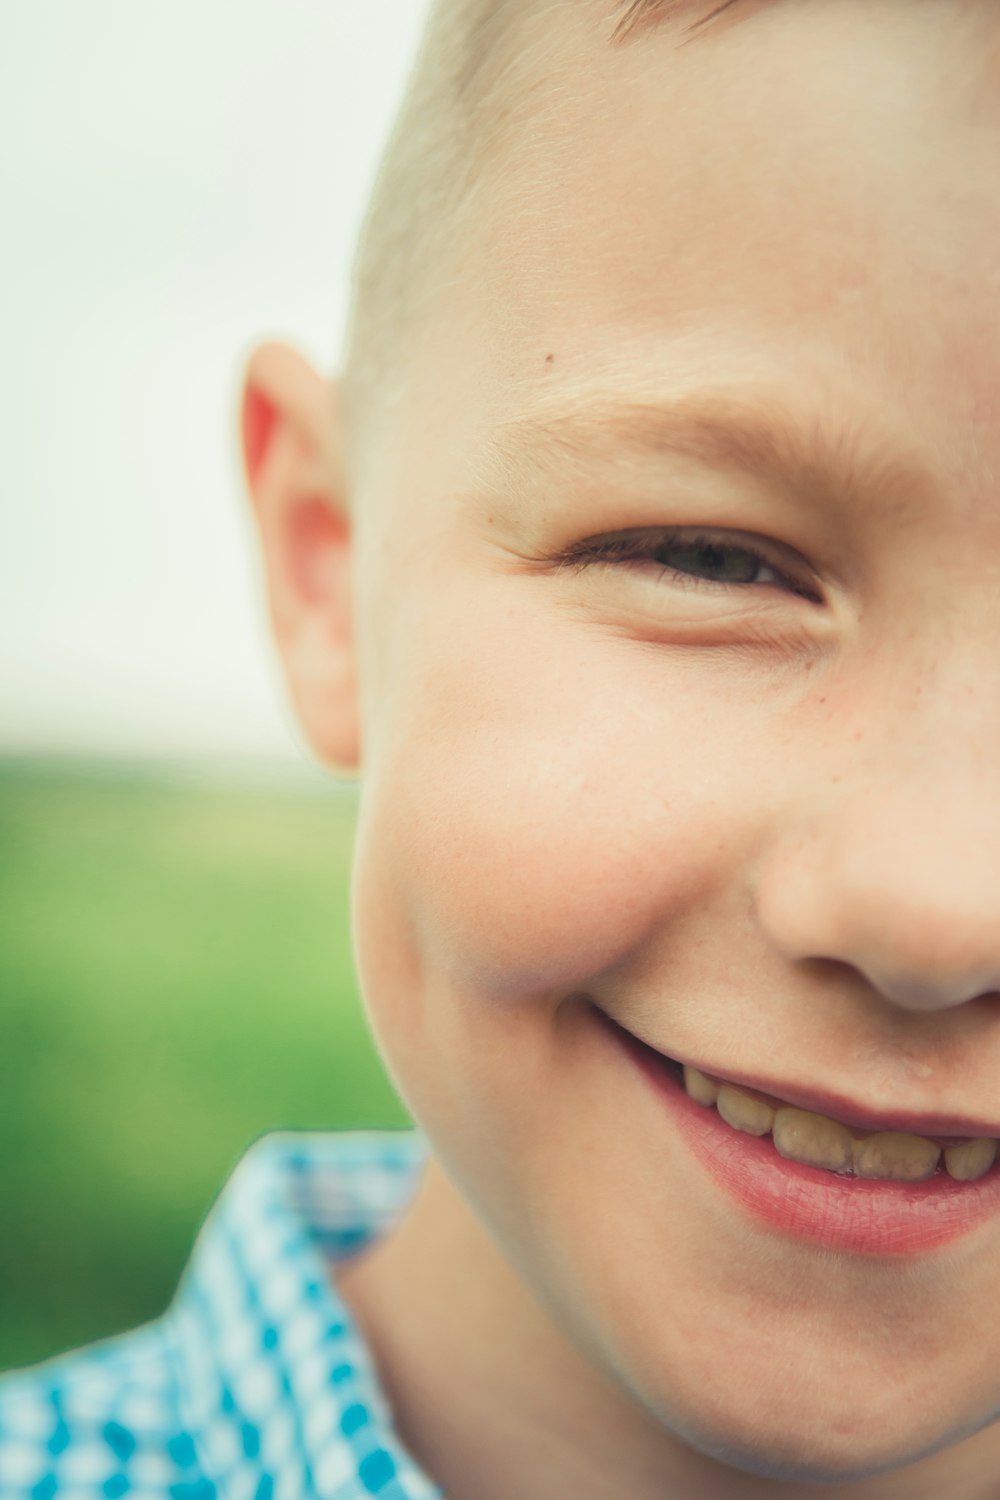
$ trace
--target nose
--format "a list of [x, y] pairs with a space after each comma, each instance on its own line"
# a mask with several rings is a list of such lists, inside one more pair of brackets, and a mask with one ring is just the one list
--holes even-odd
[[758, 919], [771, 944], [791, 960], [824, 959], [850, 966], [889, 1003], [912, 1012], [942, 1011], [988, 995], [1000, 997], [1000, 758], [989, 768], [952, 738], [940, 753], [895, 744], [833, 783], [827, 769], [826, 792], [802, 796], [759, 865], [754, 894]]

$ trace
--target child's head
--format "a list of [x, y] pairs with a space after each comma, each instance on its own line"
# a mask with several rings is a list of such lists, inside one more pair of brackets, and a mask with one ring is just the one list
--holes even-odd
[[992, 1174], [975, 1187], [900, 1190], [804, 1168], [782, 1211], [751, 1160], [710, 1141], [647, 1078], [602, 1015], [661, 1053], [871, 1131], [892, 1126], [923, 1136], [1000, 1136], [1000, 692], [1000, 23], [992, 0], [745, 0], [723, 7], [586, 0], [456, 0], [438, 5], [362, 248], [355, 315], [340, 406], [294, 356], [271, 346], [250, 365], [249, 464], [265, 541], [276, 630], [301, 720], [321, 758], [362, 770], [354, 913], [360, 978], [386, 1063], [436, 1155], [511, 1263], [622, 1400], [692, 1446], [757, 1474], [847, 1479], [906, 1464], [983, 1426], [1000, 1410], [1000, 1191]]

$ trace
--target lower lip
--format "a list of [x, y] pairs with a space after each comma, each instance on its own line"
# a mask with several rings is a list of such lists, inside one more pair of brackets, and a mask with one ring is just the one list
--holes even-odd
[[913, 1255], [936, 1249], [974, 1231], [1000, 1210], [1000, 1170], [995, 1169], [976, 1182], [960, 1183], [941, 1172], [921, 1183], [897, 1183], [842, 1176], [784, 1159], [774, 1148], [770, 1137], [756, 1137], [734, 1130], [713, 1109], [692, 1101], [665, 1059], [604, 1016], [620, 1048], [655, 1089], [688, 1146], [713, 1179], [758, 1220], [788, 1236], [830, 1249], [880, 1257]]

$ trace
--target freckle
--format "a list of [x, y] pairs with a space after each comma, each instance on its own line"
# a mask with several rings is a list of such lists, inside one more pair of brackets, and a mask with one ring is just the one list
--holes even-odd
[[552, 364], [555, 358], [554, 353], [549, 353], [546, 357], [546, 364]]

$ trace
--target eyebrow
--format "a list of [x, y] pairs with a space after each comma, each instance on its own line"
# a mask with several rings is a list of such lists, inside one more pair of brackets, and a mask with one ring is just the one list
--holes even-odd
[[593, 478], [596, 466], [619, 468], [641, 458], [666, 461], [679, 456], [718, 470], [753, 474], [803, 500], [807, 495], [860, 501], [878, 498], [880, 516], [902, 520], [922, 497], [941, 491], [947, 482], [922, 446], [865, 419], [818, 407], [803, 411], [783, 399], [760, 392], [703, 389], [660, 401], [600, 397], [582, 399], [560, 408], [552, 404], [501, 423], [493, 432], [487, 445], [486, 462], [499, 465], [509, 479], [545, 477], [555, 465], [562, 477]]
[[623, 12], [612, 34], [612, 42], [621, 44], [655, 27], [676, 19], [686, 11], [700, 9], [703, 13], [686, 28], [688, 39], [692, 39], [725, 16], [729, 19], [740, 19], [727, 15], [738, 6], [745, 11], [758, 6], [763, 0], [724, 0], [706, 11], [706, 0], [661, 0], [623, 0]]

